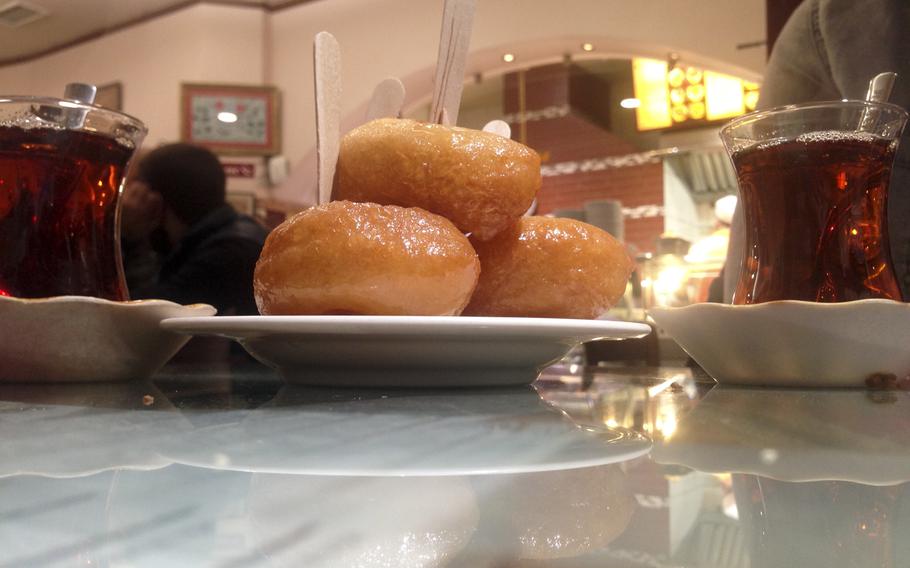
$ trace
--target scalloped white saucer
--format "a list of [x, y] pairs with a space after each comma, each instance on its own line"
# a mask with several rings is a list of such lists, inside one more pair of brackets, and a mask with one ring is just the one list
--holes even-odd
[[201, 304], [186, 306], [163, 300], [143, 300], [128, 302], [117, 302], [84, 296], [61, 296], [41, 299], [0, 298], [0, 381], [31, 382], [86, 382], [130, 380], [147, 378], [163, 366], [187, 341], [188, 337], [161, 329], [159, 324], [164, 319], [215, 315], [213, 306]]
[[778, 301], [752, 305], [696, 304], [680, 308], [652, 308], [649, 313], [659, 327], [663, 329], [719, 383], [737, 385], [821, 387], [864, 387], [869, 376], [878, 373], [893, 374], [900, 379], [910, 374], [910, 304], [886, 300], [871, 299], [844, 303], [821, 303], [798, 301]]
[[618, 339], [643, 337], [652, 331], [648, 324], [620, 321], [541, 318], [426, 316], [375, 316], [335, 315], [331, 316], [240, 316], [170, 320], [162, 322], [163, 329], [190, 334], [219, 335], [235, 339], [260, 361], [279, 370], [289, 382], [322, 386], [417, 387], [506, 386], [533, 382], [544, 367], [557, 361], [577, 344], [596, 339]]

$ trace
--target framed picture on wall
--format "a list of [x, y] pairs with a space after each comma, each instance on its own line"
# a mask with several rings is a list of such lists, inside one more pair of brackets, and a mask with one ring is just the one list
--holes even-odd
[[280, 153], [280, 103], [277, 88], [268, 86], [227, 85], [219, 84], [181, 84], [181, 141], [204, 146], [219, 154], [230, 155], [275, 155]]

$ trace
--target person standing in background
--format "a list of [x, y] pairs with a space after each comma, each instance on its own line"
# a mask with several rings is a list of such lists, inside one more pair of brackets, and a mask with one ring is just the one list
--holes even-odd
[[[910, 5], [907, 0], [804, 0], [787, 22], [773, 47], [761, 89], [758, 110], [806, 102], [865, 98], [869, 82], [876, 74], [894, 71], [899, 75], [889, 101], [906, 109], [910, 108]], [[900, 142], [891, 179], [887, 206], [892, 260], [905, 299], [910, 300], [910, 129], [905, 129]], [[738, 279], [745, 238], [741, 209], [738, 205], [732, 224], [730, 240], [724, 271], [724, 301], [730, 302]]]

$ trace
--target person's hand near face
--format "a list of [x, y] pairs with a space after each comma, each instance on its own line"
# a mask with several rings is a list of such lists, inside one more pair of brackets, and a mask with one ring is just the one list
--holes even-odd
[[127, 184], [121, 199], [121, 238], [129, 243], [147, 239], [154, 230], [160, 226], [163, 213], [163, 202], [160, 194], [150, 189], [144, 181], [134, 180]]

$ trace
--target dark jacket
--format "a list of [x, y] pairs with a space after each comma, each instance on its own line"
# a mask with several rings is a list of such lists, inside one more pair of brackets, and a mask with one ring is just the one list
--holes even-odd
[[217, 308], [219, 315], [257, 315], [258, 311], [254, 302], [252, 285], [254, 268], [267, 235], [267, 230], [252, 218], [235, 212], [229, 205], [225, 205], [209, 214], [193, 226], [170, 254], [165, 258], [156, 282], [131, 292], [132, 299], [159, 298], [183, 304], [202, 303], [210, 304]]

